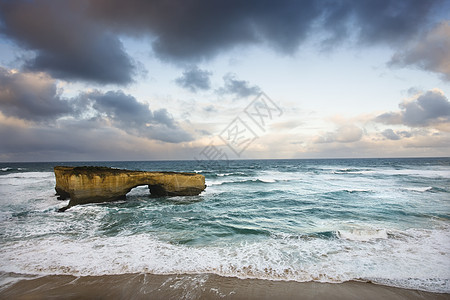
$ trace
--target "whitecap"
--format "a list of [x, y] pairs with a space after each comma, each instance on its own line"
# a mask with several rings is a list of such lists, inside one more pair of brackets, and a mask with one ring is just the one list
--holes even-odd
[[[277, 181], [275, 179], [267, 178], [258, 178], [260, 179], [256, 179], [262, 182], [269, 183], [273, 183]], [[255, 179], [254, 181], [256, 181]]]
[[38, 184], [43, 181], [55, 180], [54, 173], [52, 172], [24, 172], [20, 173], [9, 173], [4, 175], [0, 175], [0, 183], [2, 184], [16, 186], [22, 186], [28, 184]]
[[360, 174], [377, 175], [387, 175], [392, 176], [401, 175], [417, 177], [434, 178], [450, 178], [450, 169], [404, 169], [400, 170], [390, 169], [385, 169], [383, 170], [361, 171]]
[[404, 190], [419, 192], [424, 192], [429, 191], [433, 189], [433, 187], [429, 186], [427, 187], [403, 187]]
[[5, 175], [1, 175], [0, 178], [16, 178], [20, 179], [37, 178], [35, 179], [43, 178], [54, 177], [54, 173], [52, 172], [22, 172], [20, 173], [10, 173]]
[[337, 232], [337, 236], [342, 239], [345, 239], [355, 241], [368, 241], [376, 239], [387, 239], [388, 237], [387, 230], [385, 229], [351, 229], [349, 230], [338, 230]]

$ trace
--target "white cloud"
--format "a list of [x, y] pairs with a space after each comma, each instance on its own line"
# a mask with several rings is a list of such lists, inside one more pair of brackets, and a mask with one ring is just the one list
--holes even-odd
[[347, 125], [343, 125], [333, 132], [328, 132], [320, 136], [316, 139], [316, 143], [331, 143], [335, 142], [340, 143], [350, 143], [358, 141], [362, 138], [363, 132], [361, 128], [352, 124]]

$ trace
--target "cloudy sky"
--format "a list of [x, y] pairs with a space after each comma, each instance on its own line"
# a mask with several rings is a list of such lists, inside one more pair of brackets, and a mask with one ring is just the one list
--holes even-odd
[[169, 0], [165, 1], [57, 0], [0, 0], [0, 161], [136, 160], [237, 158], [315, 158], [448, 156], [450, 152], [450, 0], [355, 0], [251, 1]]

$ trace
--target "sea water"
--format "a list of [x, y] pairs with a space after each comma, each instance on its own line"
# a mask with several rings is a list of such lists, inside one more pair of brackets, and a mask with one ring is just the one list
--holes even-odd
[[[231, 161], [226, 164], [200, 164], [196, 161], [54, 163], [0, 163], [0, 274], [5, 283], [12, 274], [47, 275], [51, 274], [96, 275], [135, 273], [172, 274], [195, 274], [212, 273], [224, 276], [278, 280], [337, 282], [360, 280], [393, 286], [436, 292], [450, 292], [450, 158], [413, 158], [403, 159], [266, 160], [247, 160]], [[150, 198], [147, 186], [136, 187], [128, 194], [126, 201], [75, 206], [63, 213], [56, 211], [69, 203], [56, 199], [53, 169], [54, 165], [97, 165], [135, 170], [196, 172], [206, 177], [207, 189], [198, 196]]]

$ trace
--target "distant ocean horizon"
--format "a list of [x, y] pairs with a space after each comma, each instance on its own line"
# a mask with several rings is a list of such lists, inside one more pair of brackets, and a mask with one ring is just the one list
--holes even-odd
[[193, 162], [197, 164], [206, 164], [210, 165], [220, 163], [225, 165], [227, 161], [231, 162], [236, 161], [300, 161], [341, 160], [386, 160], [425, 159], [450, 159], [450, 157], [444, 156], [401, 156], [397, 157], [339, 157], [335, 158], [331, 157], [309, 158], [241, 158], [225, 160], [225, 159], [210, 160], [204, 159], [150, 159], [128, 160], [124, 159], [104, 160], [52, 160], [32, 161], [34, 160], [18, 161], [0, 161], [0, 165], [29, 163], [32, 164], [55, 164], [55, 166], [59, 163], [65, 164], [72, 163], [79, 165], [85, 166], [89, 163], [99, 164], [106, 163], [126, 163], [130, 162], [132, 163], [155, 162], [167, 162], [186, 161]]
[[[20, 276], [70, 275], [79, 276], [139, 273], [160, 274], [214, 274], [230, 277], [337, 283], [349, 281], [368, 281], [383, 285], [434, 292], [450, 293], [450, 157], [432, 157], [425, 158], [274, 159], [240, 160], [212, 163], [189, 160], [41, 162], [0, 162], [0, 288], [4, 288]], [[135, 187], [125, 201], [75, 206], [63, 213], [56, 212], [69, 202], [56, 200], [53, 168], [57, 165], [92, 165], [134, 170], [193, 172], [205, 175], [207, 188], [198, 196], [150, 198], [147, 186]]]

